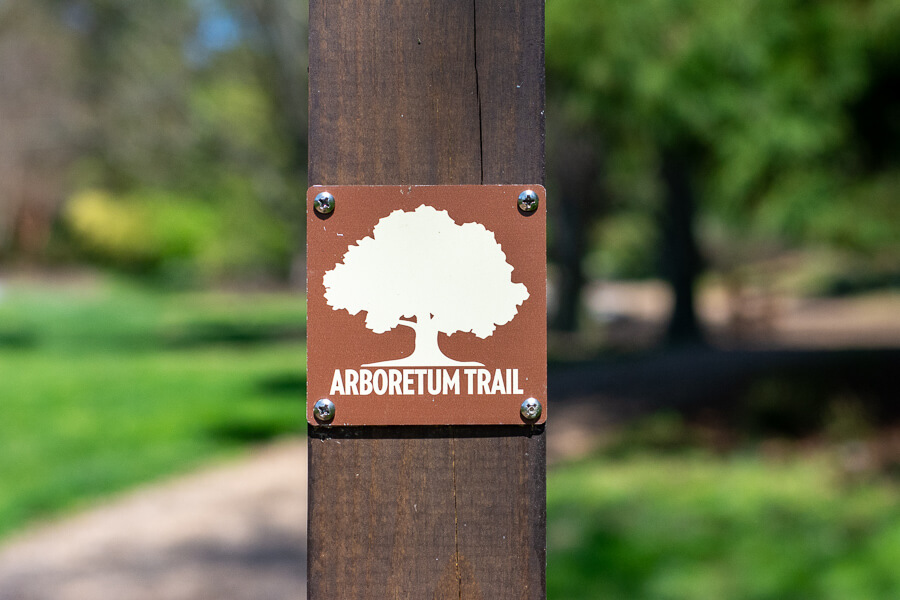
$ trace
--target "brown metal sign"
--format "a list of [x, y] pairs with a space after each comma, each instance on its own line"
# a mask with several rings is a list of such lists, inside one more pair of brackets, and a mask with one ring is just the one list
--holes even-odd
[[539, 186], [513, 185], [471, 186], [314, 186], [307, 194], [308, 341], [307, 418], [312, 425], [419, 425], [543, 423], [546, 418], [546, 331], [545, 190]]

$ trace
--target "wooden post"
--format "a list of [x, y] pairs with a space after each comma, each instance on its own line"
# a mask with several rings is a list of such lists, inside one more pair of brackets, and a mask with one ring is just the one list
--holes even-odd
[[[543, 0], [310, 0], [310, 113], [309, 176], [311, 185], [366, 184], [496, 184], [541, 183], [543, 179]], [[491, 426], [309, 428], [309, 599], [528, 599], [545, 597], [545, 436], [543, 427]]]

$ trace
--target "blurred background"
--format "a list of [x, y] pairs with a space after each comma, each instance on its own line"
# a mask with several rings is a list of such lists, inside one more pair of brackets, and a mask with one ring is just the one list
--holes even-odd
[[[547, 181], [550, 199], [550, 370], [548, 592], [557, 599], [892, 599], [900, 597], [900, 110], [900, 0], [761, 0], [729, 3], [710, 0], [547, 0]], [[306, 4], [298, 0], [0, 0], [0, 598], [127, 598], [289, 598], [303, 587], [305, 251], [303, 223], [307, 152]]]

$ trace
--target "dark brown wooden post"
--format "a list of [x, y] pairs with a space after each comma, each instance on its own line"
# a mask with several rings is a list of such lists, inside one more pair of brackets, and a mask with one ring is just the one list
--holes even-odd
[[[462, 184], [541, 183], [543, 179], [543, 0], [310, 0], [310, 115], [309, 176], [311, 185], [366, 184]], [[545, 436], [543, 427], [492, 426], [309, 428], [309, 599], [529, 599], [545, 597]]]

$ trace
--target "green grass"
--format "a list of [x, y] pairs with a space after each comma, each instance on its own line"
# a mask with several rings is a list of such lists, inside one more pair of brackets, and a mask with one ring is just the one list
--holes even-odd
[[0, 534], [107, 494], [237, 452], [255, 442], [304, 431], [305, 349], [303, 338], [306, 306], [301, 295], [203, 293], [199, 294], [162, 294], [117, 284], [105, 284], [70, 291], [14, 287], [0, 297]]
[[[15, 286], [0, 297], [0, 534], [126, 488], [236, 454], [248, 445], [304, 431], [305, 348], [303, 343], [304, 301], [297, 295], [203, 293], [163, 294], [118, 284], [103, 284], [66, 290]], [[551, 600], [896, 600], [900, 595], [900, 490], [887, 480], [850, 485], [837, 477], [825, 455], [770, 463], [753, 454], [723, 458], [668, 443], [672, 428], [657, 418], [655, 427], [599, 456], [552, 469], [548, 483], [548, 589]]]
[[853, 485], [842, 484], [824, 457], [773, 463], [752, 457], [716, 458], [702, 453], [670, 455], [633, 455], [618, 459], [596, 458], [557, 469], [548, 480], [548, 590], [550, 599], [569, 600], [895, 600], [900, 597], [900, 491], [887, 481]]

